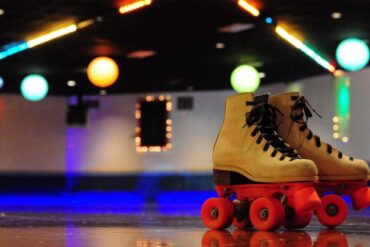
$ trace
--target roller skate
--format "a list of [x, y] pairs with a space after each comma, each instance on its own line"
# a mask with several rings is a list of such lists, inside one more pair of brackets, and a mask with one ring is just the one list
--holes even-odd
[[[226, 101], [226, 106], [224, 120], [213, 150], [213, 172], [215, 188], [219, 198], [211, 198], [204, 202], [201, 211], [201, 217], [204, 225], [212, 229], [223, 229], [228, 227], [232, 224], [240, 229], [252, 226], [260, 230], [272, 230], [277, 228], [282, 224], [292, 224], [297, 221], [301, 224], [308, 224], [306, 221], [311, 219], [312, 212], [320, 205], [320, 200], [313, 186], [313, 181], [317, 181], [317, 168], [313, 162], [302, 158], [277, 135], [275, 121], [276, 115], [279, 114], [275, 108], [268, 104], [268, 95], [254, 97], [250, 92], [229, 97]], [[293, 216], [286, 221], [285, 213], [289, 209]]]
[[285, 93], [278, 95], [269, 97], [269, 103], [282, 112], [282, 115], [278, 115], [276, 119], [276, 125], [278, 125], [278, 132], [285, 142], [298, 151], [301, 156], [314, 161], [318, 169], [319, 178], [319, 182], [314, 185], [322, 200], [322, 204], [316, 211], [318, 219], [322, 225], [329, 227], [335, 227], [341, 224], [346, 219], [348, 210], [345, 202], [339, 195], [349, 195], [351, 199], [353, 209], [358, 210], [366, 208], [370, 205], [370, 191], [367, 184], [369, 173], [369, 169], [368, 164], [364, 161], [359, 159], [355, 159], [344, 154], [330, 145], [324, 142], [307, 127], [307, 120], [313, 115], [312, 112], [318, 114], [310, 105], [306, 99], [298, 93]]

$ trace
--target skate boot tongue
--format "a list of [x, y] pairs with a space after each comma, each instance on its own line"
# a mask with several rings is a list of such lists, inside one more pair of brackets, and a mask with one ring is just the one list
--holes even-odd
[[263, 94], [265, 95], [256, 96], [252, 102], [246, 102], [246, 106], [253, 106], [250, 112], [246, 113], [246, 125], [250, 126], [255, 125], [256, 127], [252, 133], [252, 135], [260, 134], [256, 142], [260, 142], [262, 139], [266, 139], [266, 144], [263, 150], [267, 150], [269, 146], [273, 146], [274, 150], [271, 156], [275, 157], [278, 152], [282, 153], [281, 160], [288, 156], [291, 160], [300, 158], [296, 151], [284, 142], [282, 138], [281, 139], [277, 132], [276, 120], [277, 114], [284, 115], [276, 108], [268, 103], [269, 94]]
[[[308, 128], [307, 123], [309, 118], [313, 117], [312, 111], [313, 112], [318, 116], [322, 118], [320, 114], [315, 111], [315, 110], [310, 104], [304, 97], [305, 96], [292, 96], [291, 99], [294, 103], [292, 107], [292, 109], [290, 117], [292, 121], [299, 124], [299, 129], [302, 133], [303, 132], [307, 131], [307, 136], [305, 137], [309, 140], [314, 139], [315, 143], [318, 148], [322, 145], [320, 137], [316, 135]], [[325, 143], [327, 148], [326, 149], [327, 153], [331, 154], [333, 152], [334, 148], [329, 144]], [[338, 158], [342, 160], [343, 154], [341, 151], [337, 150], [338, 152]], [[354, 160], [353, 157], [350, 157], [350, 160]]]
[[268, 103], [269, 94], [265, 94], [257, 96], [254, 98], [254, 102], [257, 104], [264, 103]]

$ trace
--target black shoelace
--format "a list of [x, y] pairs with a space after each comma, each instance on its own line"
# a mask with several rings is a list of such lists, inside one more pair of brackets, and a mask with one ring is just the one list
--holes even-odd
[[[321, 118], [320, 114], [318, 114], [304, 97], [305, 96], [291, 96], [291, 100], [296, 102], [293, 104], [291, 114], [290, 116], [292, 120], [293, 121], [299, 124], [300, 124], [299, 130], [303, 132], [307, 129], [309, 130], [308, 134], [306, 137], [309, 141], [310, 139], [314, 138], [316, 146], [321, 148], [321, 141], [319, 136], [315, 135], [314, 135], [312, 131], [308, 129], [307, 123], [309, 118], [313, 117], [312, 111], [318, 116]], [[333, 147], [329, 144], [327, 144], [327, 150], [326, 148], [327, 153], [331, 154], [333, 151]], [[342, 151], [338, 151], [338, 159], [342, 159], [343, 155]], [[349, 157], [351, 158], [349, 159], [353, 161], [353, 157]], [[299, 114], [296, 113], [299, 112]]]
[[277, 128], [276, 121], [277, 113], [282, 114], [278, 109], [267, 103], [260, 103], [252, 101], [253, 102], [246, 102], [246, 106], [253, 106], [252, 110], [246, 114], [246, 122], [244, 126], [249, 126], [256, 125], [255, 129], [253, 130], [251, 134], [254, 138], [258, 133], [257, 144], [261, 143], [264, 138], [266, 142], [263, 148], [264, 152], [268, 150], [271, 145], [274, 149], [272, 153], [271, 152], [271, 157], [275, 157], [278, 153], [278, 152], [283, 153], [279, 160], [283, 160], [288, 157], [292, 160], [300, 158], [299, 154], [292, 148], [287, 145], [279, 136], [277, 132]]

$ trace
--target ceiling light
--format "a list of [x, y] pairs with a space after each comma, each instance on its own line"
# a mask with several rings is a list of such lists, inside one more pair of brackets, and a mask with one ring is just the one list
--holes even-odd
[[125, 13], [131, 12], [133, 11], [152, 4], [152, 0], [140, 0], [136, 1], [128, 1], [130, 2], [123, 5], [119, 8], [119, 12], [122, 14], [127, 14]]
[[243, 9], [251, 14], [256, 17], [260, 15], [260, 11], [252, 5], [251, 4], [244, 0], [239, 0], [238, 3], [239, 6], [243, 8]]
[[342, 17], [342, 13], [338, 12], [333, 12], [331, 15], [332, 18], [335, 19], [340, 19]]
[[41, 100], [46, 97], [49, 88], [47, 80], [42, 76], [37, 74], [32, 74], [27, 76], [22, 80], [20, 88], [22, 96], [30, 101], [37, 101]]
[[263, 72], [259, 72], [259, 77], [261, 78], [265, 78], [266, 76], [267, 75]]
[[77, 29], [77, 25], [75, 24], [73, 24], [66, 27], [52, 31], [44, 35], [40, 36], [28, 41], [27, 42], [28, 47], [31, 48], [49, 41], [60, 37], [65, 35], [76, 31]]
[[0, 9], [0, 15], [4, 15], [5, 13], [6, 12], [2, 9]]
[[236, 33], [251, 29], [255, 27], [255, 25], [254, 24], [246, 23], [236, 23], [222, 27], [218, 29], [219, 32], [228, 33]]
[[282, 27], [278, 25], [275, 29], [276, 33], [290, 44], [296, 48], [300, 50], [312, 59], [317, 63], [329, 71], [333, 73], [336, 71], [335, 67], [328, 61], [322, 57], [313, 50], [310, 48], [300, 40], [291, 34], [285, 29]]
[[132, 52], [131, 52], [127, 54], [128, 59], [129, 58], [136, 59], [141, 59], [153, 56], [157, 53], [156, 52], [152, 50], [137, 50]]
[[225, 46], [225, 44], [221, 42], [217, 42], [219, 43], [215, 43], [217, 44], [215, 45], [217, 49], [223, 49]]
[[266, 24], [272, 24], [273, 22], [273, 18], [269, 17], [266, 17], [265, 20]]
[[72, 87], [76, 86], [76, 81], [72, 80], [68, 80], [70, 81], [67, 81], [67, 85], [70, 87]]

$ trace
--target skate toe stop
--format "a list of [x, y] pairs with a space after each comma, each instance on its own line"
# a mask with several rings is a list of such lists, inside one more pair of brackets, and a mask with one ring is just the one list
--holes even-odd
[[293, 194], [293, 205], [294, 209], [298, 212], [308, 211], [312, 211], [316, 209], [320, 206], [321, 202], [320, 198], [319, 197], [314, 188], [305, 188], [303, 189], [298, 191]]
[[360, 210], [366, 208], [370, 206], [370, 191], [369, 187], [365, 186], [359, 189], [358, 189], [352, 193], [351, 192], [350, 198], [351, 196], [352, 205], [354, 210]]

